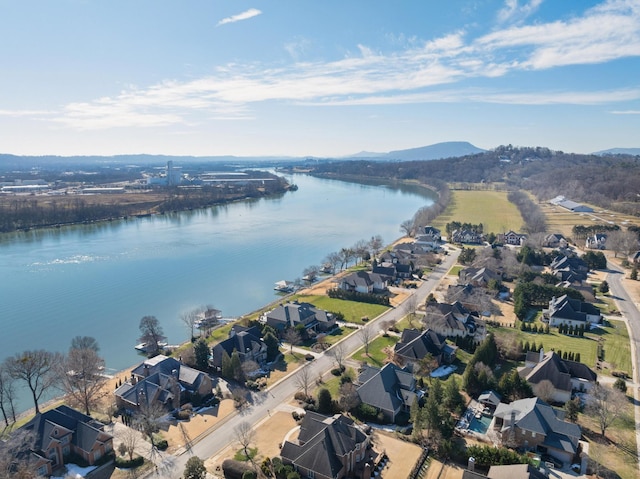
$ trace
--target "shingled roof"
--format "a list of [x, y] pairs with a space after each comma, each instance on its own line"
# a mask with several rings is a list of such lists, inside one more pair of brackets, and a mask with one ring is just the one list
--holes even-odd
[[331, 417], [312, 412], [307, 412], [301, 424], [297, 443], [285, 441], [281, 451], [281, 456], [285, 461], [293, 463], [297, 466], [314, 472], [319, 475], [336, 478], [344, 466], [342, 458], [356, 449], [357, 444], [364, 444], [367, 440], [367, 435], [360, 429], [354, 425], [354, 421], [342, 415], [337, 414]]

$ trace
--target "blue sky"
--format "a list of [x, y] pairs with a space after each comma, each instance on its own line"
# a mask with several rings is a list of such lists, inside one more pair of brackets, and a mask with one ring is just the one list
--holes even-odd
[[559, 150], [585, 153], [612, 147], [640, 147], [640, 0], [567, 1], [563, 0], [408, 0], [391, 2], [379, 0], [101, 0], [0, 0], [0, 152], [27, 155], [121, 154], [341, 156], [365, 150], [379, 152], [422, 146], [444, 141], [468, 141], [487, 150], [501, 144], [548, 147]]

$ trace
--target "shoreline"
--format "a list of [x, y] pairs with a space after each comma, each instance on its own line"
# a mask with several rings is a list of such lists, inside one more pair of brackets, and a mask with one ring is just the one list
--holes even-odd
[[[297, 291], [275, 299], [255, 310], [244, 314], [235, 319], [236, 322], [246, 317], [253, 315], [269, 306], [286, 300], [293, 295], [298, 294], [302, 294], [313, 295], [313, 289], [317, 288], [324, 283], [332, 283], [336, 279], [348, 272], [348, 268], [336, 273], [329, 275], [318, 281]], [[141, 359], [140, 363], [135, 363], [112, 374], [104, 375], [108, 378], [104, 387], [108, 388], [105, 395], [114, 394], [116, 382], [129, 376], [131, 371], [146, 359]], [[65, 395], [61, 394], [39, 404], [40, 411], [43, 412], [54, 408], [57, 404], [65, 401]], [[35, 416], [35, 407], [31, 406], [30, 408], [20, 413], [16, 414], [16, 423], [24, 419], [28, 422], [31, 418]], [[409, 236], [403, 236], [384, 246], [383, 251], [409, 239]], [[191, 341], [184, 341], [178, 345], [178, 348], [188, 345]], [[102, 412], [96, 411], [102, 414]]]

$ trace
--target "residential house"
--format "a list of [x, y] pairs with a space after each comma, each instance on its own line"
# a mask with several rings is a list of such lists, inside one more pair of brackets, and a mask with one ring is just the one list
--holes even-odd
[[543, 246], [550, 248], [567, 248], [569, 244], [563, 235], [559, 233], [552, 233], [547, 235], [546, 235], [543, 241]]
[[373, 450], [370, 438], [353, 420], [338, 413], [331, 417], [308, 411], [301, 422], [297, 440], [285, 440], [280, 453], [283, 463], [293, 465], [302, 478], [327, 479], [357, 478], [363, 479], [372, 477], [372, 471], [380, 454]]
[[381, 262], [372, 268], [372, 273], [391, 278], [394, 282], [398, 283], [403, 280], [411, 278], [413, 274], [413, 268], [411, 263], [391, 262]]
[[478, 315], [469, 311], [458, 300], [451, 304], [434, 301], [426, 303], [425, 314], [423, 321], [425, 327], [444, 337], [462, 337], [469, 336], [474, 337], [476, 341], [481, 341], [486, 336], [486, 329], [483, 321], [480, 320]]
[[117, 407], [136, 412], [141, 406], [159, 403], [168, 410], [176, 409], [182, 404], [191, 400], [192, 396], [198, 394], [201, 398], [212, 394], [212, 381], [208, 374], [185, 365], [178, 360], [162, 355], [158, 355], [145, 361], [131, 371], [131, 378], [122, 384], [115, 392]]
[[24, 451], [31, 454], [32, 462], [35, 471], [41, 476], [49, 476], [56, 472], [60, 472], [64, 466], [66, 458], [71, 454], [79, 456], [89, 465], [94, 465], [104, 456], [113, 451], [113, 437], [104, 431], [104, 425], [95, 419], [67, 406], [62, 405], [54, 409], [38, 414], [19, 429], [33, 435], [34, 441], [30, 451]]
[[454, 230], [451, 234], [450, 241], [454, 243], [469, 244], [481, 244], [484, 240], [484, 236], [481, 234], [473, 230], [463, 229], [458, 230]]
[[266, 361], [267, 353], [267, 347], [262, 338], [262, 333], [260, 327], [254, 326], [249, 328], [238, 325], [234, 325], [229, 333], [229, 337], [214, 346], [212, 350], [211, 366], [219, 370], [222, 368], [223, 357], [225, 353], [230, 356], [237, 350], [241, 362], [251, 360], [261, 364]]
[[588, 275], [589, 269], [588, 265], [581, 259], [575, 256], [558, 255], [551, 263], [549, 267], [552, 273], [562, 281], [578, 282], [582, 282], [586, 280]]
[[300, 324], [304, 326], [306, 330], [312, 330], [316, 332], [326, 332], [332, 330], [336, 325], [336, 321], [334, 315], [324, 310], [320, 309], [309, 303], [295, 301], [280, 305], [280, 306], [266, 313], [261, 317], [261, 321], [272, 327], [278, 331], [282, 331], [287, 328], [294, 328]]
[[607, 235], [603, 233], [597, 233], [586, 238], [585, 247], [589, 249], [597, 249], [602, 250], [606, 249], [606, 245]]
[[548, 309], [543, 310], [543, 320], [548, 322], [550, 326], [558, 326], [562, 324], [575, 327], [583, 326], [584, 328], [588, 329], [592, 323], [597, 324], [601, 322], [602, 317], [599, 310], [591, 304], [575, 299], [570, 298], [566, 294], [560, 297], [554, 297], [550, 300]]
[[494, 414], [493, 427], [501, 444], [508, 447], [549, 454], [565, 464], [572, 461], [578, 450], [578, 442], [582, 432], [577, 425], [563, 420], [564, 413], [553, 408], [541, 399], [535, 397], [514, 401], [508, 404], [500, 403]]
[[408, 412], [411, 405], [416, 397], [420, 398], [421, 392], [416, 390], [416, 381], [411, 372], [392, 363], [388, 363], [381, 368], [365, 365], [357, 378], [356, 389], [361, 402], [376, 408], [388, 422], [394, 422], [398, 414], [402, 412]]
[[526, 357], [525, 366], [519, 369], [518, 374], [530, 383], [535, 394], [540, 396], [537, 389], [543, 381], [549, 381], [553, 387], [549, 401], [556, 403], [564, 403], [570, 400], [573, 391], [580, 391], [587, 392], [594, 386], [597, 379], [597, 374], [587, 366], [579, 362], [564, 360], [553, 351], [545, 353], [543, 349], [538, 352], [529, 352]]
[[470, 284], [473, 286], [487, 288], [491, 281], [502, 282], [502, 274], [485, 267], [478, 268], [468, 267], [459, 271], [459, 284]]
[[420, 233], [415, 236], [414, 243], [419, 246], [425, 250], [435, 250], [439, 248], [442, 243], [441, 238], [441, 234], [440, 230], [434, 227], [430, 226], [426, 226], [423, 233]]
[[628, 260], [631, 263], [635, 265], [636, 265], [640, 264], [640, 251], [635, 251], [635, 252], [629, 255]]
[[527, 238], [527, 234], [517, 233], [512, 230], [507, 231], [509, 232], [498, 234], [497, 237], [497, 242], [503, 244], [511, 245], [516, 246], [522, 246]]
[[422, 331], [415, 329], [406, 329], [402, 331], [400, 341], [394, 345], [395, 360], [406, 367], [413, 372], [415, 364], [424, 359], [429, 353], [439, 367], [442, 363], [451, 363], [455, 358], [457, 347], [447, 344], [444, 337], [429, 329]]
[[382, 293], [386, 291], [391, 278], [388, 276], [370, 272], [362, 271], [358, 271], [350, 274], [341, 279], [338, 287], [343, 290], [362, 293]]

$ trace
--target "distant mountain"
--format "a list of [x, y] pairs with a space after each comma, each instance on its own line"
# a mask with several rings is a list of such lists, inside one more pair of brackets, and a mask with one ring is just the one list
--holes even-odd
[[475, 146], [468, 142], [443, 142], [427, 146], [403, 150], [392, 151], [385, 155], [387, 159], [407, 161], [424, 160], [433, 160], [447, 158], [458, 157], [485, 152], [486, 151]]
[[640, 148], [613, 148], [605, 150], [599, 151], [592, 153], [595, 155], [603, 156], [618, 155], [629, 155], [636, 156], [640, 155]]

